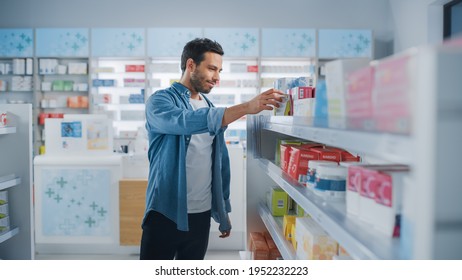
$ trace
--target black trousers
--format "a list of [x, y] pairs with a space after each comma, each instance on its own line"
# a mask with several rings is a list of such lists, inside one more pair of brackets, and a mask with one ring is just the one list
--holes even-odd
[[142, 227], [143, 230], [142, 235], [140, 251], [140, 259], [143, 260], [203, 260], [207, 251], [211, 220], [211, 211], [200, 213], [188, 214], [189, 231], [181, 231], [177, 229], [177, 224], [158, 212], [150, 211], [147, 215], [146, 219]]

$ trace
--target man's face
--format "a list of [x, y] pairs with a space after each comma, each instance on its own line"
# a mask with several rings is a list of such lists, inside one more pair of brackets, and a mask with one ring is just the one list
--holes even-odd
[[222, 69], [222, 56], [218, 54], [211, 52], [207, 52], [204, 56], [204, 60], [198, 65], [196, 65], [190, 76], [190, 82], [194, 90], [199, 93], [204, 93], [208, 94], [220, 79], [220, 73]]

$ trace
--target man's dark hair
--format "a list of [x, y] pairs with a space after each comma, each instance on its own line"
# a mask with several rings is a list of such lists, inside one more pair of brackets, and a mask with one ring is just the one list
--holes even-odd
[[206, 38], [196, 38], [186, 44], [183, 50], [181, 58], [181, 65], [182, 75], [185, 71], [186, 67], [186, 62], [190, 57], [198, 66], [204, 59], [204, 54], [207, 52], [212, 52], [220, 55], [224, 55], [224, 51], [219, 43]]

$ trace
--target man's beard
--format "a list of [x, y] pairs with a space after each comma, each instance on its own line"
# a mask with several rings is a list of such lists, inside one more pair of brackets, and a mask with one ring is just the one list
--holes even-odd
[[207, 94], [210, 93], [211, 89], [212, 88], [208, 89], [206, 88], [202, 85], [202, 81], [205, 81], [205, 79], [198, 71], [194, 71], [191, 76], [190, 81], [191, 85], [196, 92], [201, 93]]

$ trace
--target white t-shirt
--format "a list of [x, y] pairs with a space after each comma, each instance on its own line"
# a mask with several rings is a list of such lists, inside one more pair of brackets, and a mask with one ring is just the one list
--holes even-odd
[[[211, 209], [211, 204], [212, 196], [211, 192], [212, 172], [212, 145], [214, 137], [208, 133], [197, 134], [193, 134], [190, 141], [187, 151], [186, 158], [187, 193], [187, 199], [188, 213], [198, 213], [207, 211]], [[201, 95], [201, 100], [190, 99], [190, 103], [194, 110], [209, 106]]]

